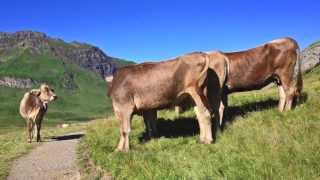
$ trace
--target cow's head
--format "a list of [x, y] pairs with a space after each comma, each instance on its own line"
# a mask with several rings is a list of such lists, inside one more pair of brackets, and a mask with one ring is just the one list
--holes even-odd
[[53, 89], [51, 88], [46, 84], [43, 84], [40, 86], [39, 97], [41, 100], [42, 101], [46, 103], [54, 100], [58, 98], [57, 97], [56, 94], [55, 94]]

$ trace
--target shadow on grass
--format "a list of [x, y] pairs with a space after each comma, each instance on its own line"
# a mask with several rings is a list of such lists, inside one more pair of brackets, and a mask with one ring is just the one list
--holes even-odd
[[[164, 137], [169, 138], [186, 137], [193, 136], [197, 134], [199, 134], [199, 126], [196, 118], [191, 118], [182, 117], [180, 118], [175, 118], [174, 120], [161, 118], [157, 119], [157, 124], [158, 134], [153, 138]], [[139, 138], [140, 142], [146, 142], [150, 140], [150, 136], [149, 138], [146, 131]]]
[[84, 133], [76, 133], [72, 134], [70, 134], [59, 136], [55, 136], [49, 138], [52, 139], [56, 141], [68, 140], [79, 139], [85, 135]]
[[[248, 113], [253, 112], [266, 110], [274, 108], [278, 106], [278, 98], [277, 100], [271, 99], [267, 99], [267, 100], [256, 102], [252, 102], [244, 104], [240, 106], [230, 106], [227, 108], [226, 109], [222, 126], [221, 127], [222, 131], [224, 128], [226, 123], [232, 123], [238, 115], [239, 116], [244, 116]], [[307, 101], [308, 97], [307, 93], [302, 93], [301, 100], [300, 104], [301, 104]], [[296, 105], [296, 104], [294, 101], [293, 106], [294, 109]]]
[[[155, 137], [164, 137], [169, 138], [186, 137], [193, 136], [199, 133], [199, 126], [196, 118], [192, 118], [180, 117], [182, 118], [177, 118], [173, 120], [161, 118], [160, 117], [157, 121], [158, 135]], [[278, 100], [270, 99], [257, 102], [251, 102], [244, 104], [240, 106], [229, 106], [226, 110], [223, 123], [224, 122], [220, 128], [223, 133], [226, 123], [231, 123], [239, 116], [244, 116], [248, 113], [257, 111], [261, 111], [274, 108], [278, 105]], [[213, 137], [215, 140], [216, 133], [218, 129], [219, 123], [216, 121], [213, 125], [212, 129], [214, 133]], [[149, 140], [146, 132], [144, 132], [140, 138], [140, 142], [144, 142]], [[304, 103], [308, 97], [306, 93], [303, 93], [301, 99], [301, 103]]]

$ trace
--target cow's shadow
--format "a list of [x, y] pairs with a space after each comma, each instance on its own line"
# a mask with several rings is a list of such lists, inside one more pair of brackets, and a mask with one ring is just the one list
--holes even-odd
[[[193, 136], [199, 134], [199, 126], [196, 117], [189, 117], [191, 118], [183, 117], [178, 117], [173, 120], [162, 118], [157, 119], [158, 137], [174, 138], [181, 137], [186, 137]], [[224, 119], [222, 126], [219, 126], [218, 122], [213, 123], [213, 127], [212, 128], [214, 133], [213, 136], [215, 138], [216, 133], [219, 128], [222, 133], [224, 129], [227, 128], [226, 124], [231, 124], [235, 121], [237, 116], [244, 116], [250, 112], [261, 111], [270, 109], [274, 108], [278, 106], [278, 100], [272, 99], [271, 98], [262, 101], [254, 102], [249, 102], [245, 104], [238, 106], [230, 106], [226, 109]], [[139, 139], [143, 142], [148, 140], [147, 136], [145, 131]], [[306, 93], [302, 93], [301, 103], [304, 103], [308, 97]]]

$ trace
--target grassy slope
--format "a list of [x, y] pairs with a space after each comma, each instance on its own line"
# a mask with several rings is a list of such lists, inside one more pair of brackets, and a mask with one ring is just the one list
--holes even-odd
[[101, 167], [105, 172], [109, 172], [118, 179], [207, 179], [302, 179], [315, 179], [320, 177], [320, 110], [320, 67], [304, 76], [304, 89], [306, 101], [291, 112], [281, 113], [277, 111], [277, 93], [276, 89], [233, 94], [230, 99], [230, 105], [227, 125], [223, 133], [218, 132], [216, 144], [204, 145], [198, 143], [198, 127], [193, 112], [189, 111], [173, 121], [175, 117], [172, 111], [164, 111], [159, 113], [158, 126], [163, 137], [144, 143], [140, 143], [139, 138], [144, 130], [142, 118], [134, 117], [130, 142], [132, 149], [129, 153], [119, 153], [113, 152], [119, 138], [119, 130], [117, 121], [113, 118], [98, 123], [90, 128], [86, 137], [82, 143], [82, 151], [90, 149], [89, 154], [95, 164]]
[[[27, 50], [19, 53], [20, 55], [0, 64], [0, 76], [9, 76], [25, 78], [31, 78], [39, 83], [45, 82], [54, 88], [59, 98], [58, 100], [49, 105], [48, 115], [45, 118], [45, 123], [49, 124], [54, 123], [68, 121], [75, 121], [86, 120], [98, 117], [104, 117], [110, 109], [109, 103], [109, 99], [106, 99], [106, 85], [104, 81], [96, 76], [94, 74], [81, 69], [74, 65], [70, 64], [66, 64], [61, 61], [49, 56], [32, 54]], [[20, 117], [18, 113], [19, 102], [26, 90], [22, 90], [4, 87], [0, 87], [0, 128], [2, 129], [8, 127], [24, 126], [24, 122]], [[78, 89], [74, 91], [63, 88], [63, 77], [65, 72], [74, 74], [75, 79]]]

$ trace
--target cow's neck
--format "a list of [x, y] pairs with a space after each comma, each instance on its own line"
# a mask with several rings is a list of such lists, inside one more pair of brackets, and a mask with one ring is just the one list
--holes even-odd
[[42, 102], [44, 110], [47, 110], [48, 106], [48, 102]]

